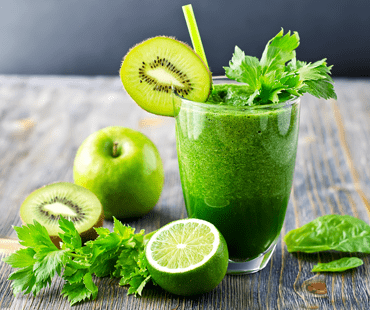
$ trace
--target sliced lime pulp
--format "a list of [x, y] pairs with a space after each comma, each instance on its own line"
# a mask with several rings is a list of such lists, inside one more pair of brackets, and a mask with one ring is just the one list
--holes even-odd
[[168, 291], [180, 295], [192, 295], [204, 293], [209, 291], [216, 287], [221, 281], [226, 273], [228, 262], [228, 253], [226, 243], [223, 237], [213, 224], [200, 219], [185, 219], [172, 222], [158, 230], [151, 238], [146, 247], [146, 255], [148, 263], [148, 268], [155, 282]]

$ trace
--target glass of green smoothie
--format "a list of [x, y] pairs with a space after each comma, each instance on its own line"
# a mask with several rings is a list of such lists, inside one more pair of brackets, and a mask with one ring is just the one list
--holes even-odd
[[219, 94], [211, 100], [221, 99], [227, 90], [236, 96], [227, 103], [211, 101], [204, 103], [195, 102], [179, 97], [175, 100], [176, 138], [180, 174], [185, 204], [188, 216], [206, 220], [214, 224], [226, 239], [230, 258], [228, 273], [254, 273], [264, 268], [272, 255], [283, 224], [292, 185], [297, 148], [299, 125], [300, 101], [298, 97], [281, 103], [255, 106], [235, 106], [235, 101], [243, 100], [243, 96], [238, 90], [243, 85], [228, 78], [213, 78], [214, 86], [213, 92]]
[[213, 223], [220, 231], [226, 240], [230, 259], [228, 273], [255, 273], [266, 266], [274, 251], [285, 217], [293, 180], [299, 128], [300, 97], [306, 93], [322, 99], [336, 98], [330, 71], [332, 66], [327, 66], [326, 58], [312, 63], [297, 60], [295, 51], [300, 42], [299, 33], [281, 30], [267, 43], [260, 58], [247, 55], [237, 45], [222, 78], [214, 77], [207, 63], [192, 9], [186, 5], [184, 11], [194, 49], [187, 45], [172, 38], [161, 36], [149, 39], [137, 45], [125, 56], [120, 72], [124, 87], [139, 106], [151, 113], [175, 117], [177, 149], [181, 181], [186, 209], [189, 217], [202, 219]]

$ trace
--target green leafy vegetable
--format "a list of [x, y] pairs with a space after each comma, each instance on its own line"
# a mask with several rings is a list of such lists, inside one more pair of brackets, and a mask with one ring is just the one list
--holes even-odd
[[242, 102], [245, 105], [261, 105], [281, 102], [302, 95], [307, 92], [319, 98], [337, 98], [333, 86], [333, 81], [329, 74], [332, 66], [327, 67], [326, 59], [321, 60], [314, 63], [308, 63], [296, 60], [296, 55], [295, 50], [299, 45], [299, 36], [297, 32], [284, 34], [283, 28], [277, 35], [268, 42], [259, 61], [257, 57], [248, 56], [237, 46], [228, 67], [224, 67], [226, 76], [229, 78], [245, 84], [245, 92], [250, 97]]
[[96, 228], [98, 239], [88, 242], [83, 246], [79, 235], [72, 222], [61, 217], [58, 224], [63, 232], [59, 234], [63, 242], [60, 250], [52, 243], [45, 228], [36, 221], [32, 224], [25, 225], [21, 227], [15, 227], [21, 245], [26, 246], [2, 260], [17, 269], [8, 278], [12, 281], [13, 294], [21, 292], [25, 294], [32, 293], [36, 295], [42, 289], [51, 283], [53, 277], [57, 274], [62, 277], [65, 281], [61, 294], [68, 299], [71, 305], [89, 299], [95, 299], [98, 294], [98, 289], [93, 280], [93, 276], [102, 277], [108, 276], [121, 278], [120, 285], [129, 285], [128, 294], [141, 295], [143, 288], [151, 279], [145, 260], [144, 247], [148, 238], [144, 238], [144, 229], [135, 235], [135, 229], [124, 225], [114, 218], [114, 228], [112, 233], [106, 228]]
[[313, 267], [312, 272], [339, 272], [358, 267], [359, 266], [363, 265], [363, 261], [359, 258], [355, 257], [346, 257], [327, 263], [319, 263]]
[[3, 260], [14, 268], [20, 268], [9, 275], [9, 280], [12, 280], [12, 287], [14, 294], [24, 291], [25, 294], [32, 293], [35, 295], [42, 289], [49, 284], [56, 273], [60, 275], [63, 267], [67, 259], [67, 251], [58, 249], [51, 241], [45, 227], [35, 221], [34, 224], [30, 224], [26, 226], [18, 227], [14, 227], [18, 235], [21, 245], [26, 247], [3, 259]]
[[354, 217], [347, 215], [340, 215], [332, 214], [319, 217], [311, 222], [306, 224], [299, 228], [292, 230], [285, 235], [284, 240], [287, 246], [288, 252], [302, 252], [311, 253], [323, 251], [333, 250], [345, 252], [355, 252], [370, 253], [370, 226], [363, 221]]

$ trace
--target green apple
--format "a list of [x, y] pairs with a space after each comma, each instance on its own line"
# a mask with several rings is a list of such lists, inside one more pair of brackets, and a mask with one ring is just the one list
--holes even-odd
[[164, 169], [158, 150], [151, 140], [143, 134], [132, 129], [118, 126], [104, 128], [88, 136], [78, 149], [74, 162], [73, 172], [74, 182], [92, 191], [101, 201], [106, 219], [110, 219], [114, 216], [121, 219], [143, 216], [152, 210], [158, 201], [164, 185]]

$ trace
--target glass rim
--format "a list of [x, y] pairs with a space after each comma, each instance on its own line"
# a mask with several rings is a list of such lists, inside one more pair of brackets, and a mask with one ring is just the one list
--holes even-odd
[[[282, 102], [275, 103], [262, 105], [248, 106], [238, 106], [217, 104], [213, 103], [209, 103], [193, 101], [183, 97], [174, 91], [174, 95], [180, 99], [185, 104], [200, 108], [219, 110], [223, 109], [224, 110], [242, 111], [257, 110], [266, 110], [277, 109], [291, 106], [296, 103], [300, 102], [300, 96], [296, 96], [292, 98]], [[241, 83], [234, 80], [229, 79], [225, 76], [215, 76], [211, 78], [214, 81], [218, 81], [214, 84], [222, 84], [221, 81], [230, 82], [229, 84], [233, 84], [242, 85], [246, 83]]]

